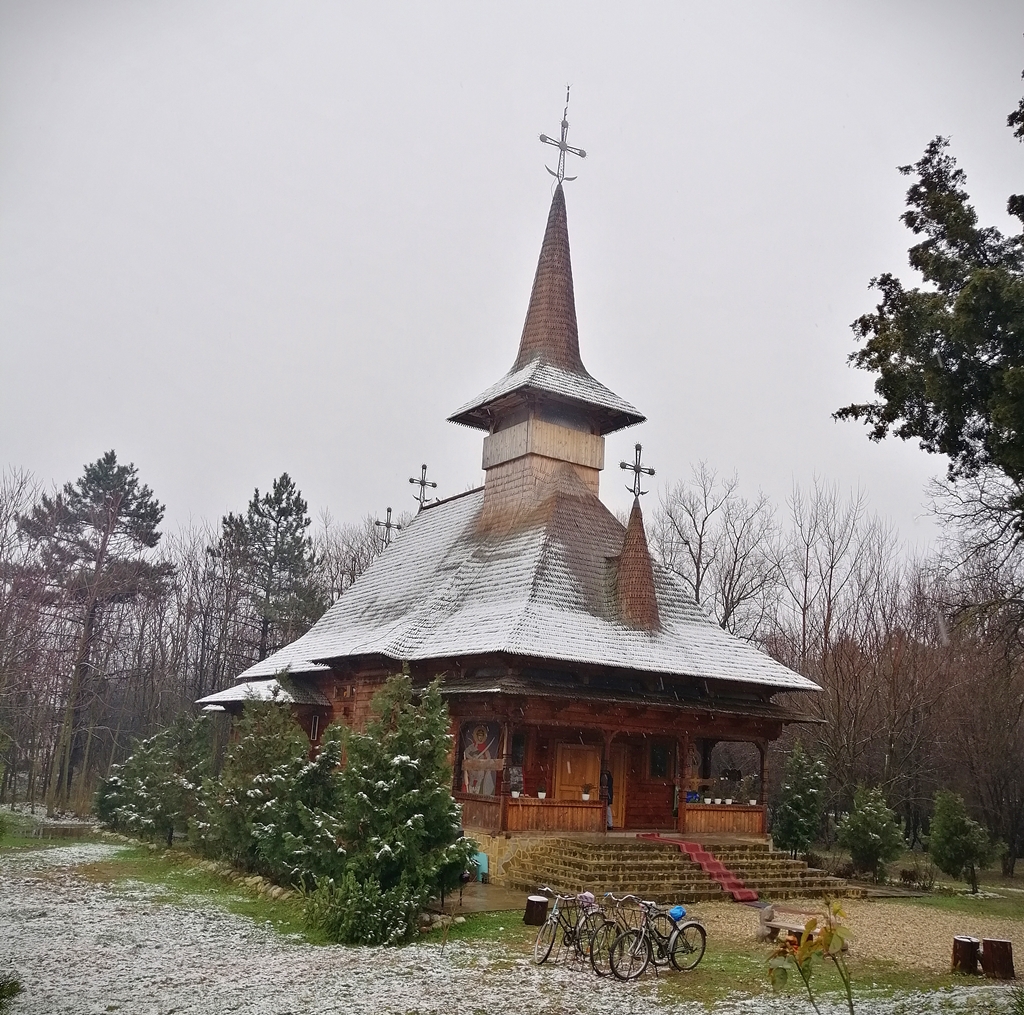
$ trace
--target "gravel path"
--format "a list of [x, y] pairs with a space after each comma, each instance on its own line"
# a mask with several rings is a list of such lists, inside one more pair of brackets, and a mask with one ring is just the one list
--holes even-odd
[[[154, 902], [155, 888], [138, 884], [114, 887], [91, 883], [76, 875], [74, 866], [107, 858], [121, 847], [97, 842], [0, 856], [0, 968], [13, 963], [27, 988], [12, 1008], [14, 1015], [91, 1015], [95, 1013], [290, 1015], [385, 1013], [603, 1013], [704, 1013], [703, 1006], [667, 1007], [659, 1001], [656, 981], [625, 985], [558, 967], [535, 967], [523, 958], [496, 959], [486, 943], [451, 943], [442, 955], [439, 943], [420, 944], [394, 949], [315, 947], [281, 937], [269, 928], [197, 901], [194, 905], [165, 905]], [[965, 997], [948, 993], [881, 1000], [867, 1009], [872, 1013], [963, 1011]], [[801, 1010], [790, 1003], [761, 1000], [724, 1002], [714, 1009], [721, 1015], [772, 1015]]]
[[[840, 900], [852, 933], [851, 954], [858, 958], [895, 962], [905, 968], [913, 967], [939, 973], [948, 972], [951, 958], [952, 939], [956, 935], [1013, 940], [1018, 955], [1024, 947], [1024, 922], [993, 917], [922, 908], [901, 898], [868, 900]], [[756, 909], [731, 903], [715, 902], [692, 907], [692, 913], [700, 918], [708, 929], [709, 939], [749, 945], [755, 941], [759, 919]], [[780, 905], [817, 912], [822, 908], [821, 900], [791, 900]], [[769, 945], [761, 945], [767, 957]]]

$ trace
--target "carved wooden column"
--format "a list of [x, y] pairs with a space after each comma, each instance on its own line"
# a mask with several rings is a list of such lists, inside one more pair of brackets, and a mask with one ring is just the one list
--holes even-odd
[[508, 822], [507, 817], [509, 794], [509, 775], [508, 770], [509, 766], [510, 746], [511, 735], [509, 723], [506, 719], [502, 726], [501, 760], [499, 802], [499, 831], [506, 831]]
[[678, 798], [677, 823], [677, 830], [681, 833], [685, 833], [687, 827], [686, 822], [687, 810], [686, 795], [689, 776], [689, 747], [690, 739], [688, 730], [682, 737], [678, 738], [676, 773], [676, 783]]
[[608, 829], [607, 814], [607, 809], [609, 805], [608, 794], [608, 779], [610, 772], [610, 754], [611, 744], [615, 735], [615, 731], [603, 730], [603, 737], [599, 792], [599, 798], [605, 809], [602, 825], [606, 833]]
[[758, 800], [761, 810], [761, 834], [767, 834], [767, 780], [768, 776], [767, 755], [767, 745], [764, 741], [756, 743], [760, 754], [760, 783]]

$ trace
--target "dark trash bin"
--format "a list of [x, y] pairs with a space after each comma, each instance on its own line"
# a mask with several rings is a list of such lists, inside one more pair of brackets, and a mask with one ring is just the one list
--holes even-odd
[[543, 924], [547, 917], [547, 909], [549, 901], [546, 896], [538, 895], [530, 895], [527, 899], [524, 921], [525, 925], [532, 925], [539, 926]]

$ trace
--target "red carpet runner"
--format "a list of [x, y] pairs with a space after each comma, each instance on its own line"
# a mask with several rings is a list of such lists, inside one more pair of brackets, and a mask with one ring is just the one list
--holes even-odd
[[699, 864], [705, 872], [722, 886], [723, 890], [731, 894], [735, 902], [743, 902], [758, 901], [758, 892], [746, 887], [743, 881], [730, 872], [721, 862], [717, 860], [699, 844], [655, 833], [643, 833], [637, 835], [638, 839], [654, 841], [678, 846], [679, 850], [688, 854], [692, 860]]

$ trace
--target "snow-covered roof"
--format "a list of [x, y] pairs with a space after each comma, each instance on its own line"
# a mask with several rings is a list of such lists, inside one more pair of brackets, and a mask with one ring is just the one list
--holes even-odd
[[560, 469], [529, 512], [512, 515], [498, 528], [480, 529], [483, 489], [426, 508], [305, 636], [244, 672], [244, 681], [269, 677], [287, 669], [296, 674], [309, 672], [324, 662], [372, 655], [410, 661], [494, 654], [749, 684], [780, 690], [818, 690], [818, 686], [715, 624], [692, 600], [677, 576], [655, 565], [655, 581], [661, 625], [657, 631], [638, 630], [622, 621], [615, 593], [615, 567], [624, 539], [624, 528], [567, 465]]
[[487, 426], [481, 413], [485, 407], [492, 407], [513, 395], [530, 391], [544, 393], [568, 402], [603, 410], [602, 419], [607, 419], [602, 433], [643, 422], [645, 418], [636, 408], [585, 372], [564, 369], [536, 358], [519, 369], [514, 369], [485, 391], [459, 409], [449, 417], [450, 421], [475, 426]]
[[287, 704], [304, 704], [329, 706], [331, 701], [307, 683], [294, 681], [285, 676], [277, 678], [248, 680], [198, 700], [197, 704], [208, 706], [221, 706], [232, 703], [243, 703], [247, 701], [275, 701]]

